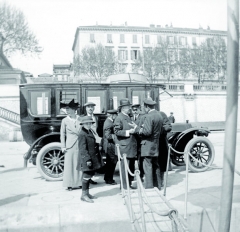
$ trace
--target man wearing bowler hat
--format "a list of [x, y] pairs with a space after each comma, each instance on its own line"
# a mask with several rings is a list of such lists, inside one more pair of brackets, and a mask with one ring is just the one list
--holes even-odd
[[[130, 117], [129, 118], [129, 114], [131, 110], [131, 104], [128, 98], [120, 99], [120, 103], [119, 108], [120, 112], [116, 118], [114, 122], [114, 132], [116, 136], [116, 144], [119, 144], [119, 147], [121, 155], [126, 154], [126, 156], [129, 168], [132, 173], [134, 173], [134, 165], [135, 159], [137, 155], [137, 141], [135, 136], [135, 132], [137, 125], [133, 123]], [[125, 173], [124, 160], [121, 160], [122, 183], [121, 183], [123, 188], [127, 190], [127, 185]], [[131, 185], [133, 178], [131, 175], [128, 175], [129, 180], [129, 184], [131, 188], [135, 188]]]
[[117, 157], [115, 153], [115, 142], [114, 125], [114, 121], [118, 114], [116, 113], [119, 111], [115, 110], [108, 110], [107, 112], [107, 116], [108, 116], [104, 123], [103, 130], [103, 148], [106, 155], [106, 162], [104, 179], [106, 183], [106, 184], [110, 184], [113, 185], [117, 184], [113, 178], [114, 173], [118, 158]]
[[160, 169], [158, 161], [159, 149], [159, 139], [163, 121], [161, 114], [156, 110], [154, 109], [156, 102], [151, 99], [152, 98], [148, 98], [143, 100], [144, 106], [144, 110], [146, 114], [143, 122], [141, 122], [141, 128], [139, 132], [142, 136], [141, 145], [141, 155], [143, 158], [143, 166], [145, 177], [145, 189], [156, 187], [160, 190], [161, 186]]

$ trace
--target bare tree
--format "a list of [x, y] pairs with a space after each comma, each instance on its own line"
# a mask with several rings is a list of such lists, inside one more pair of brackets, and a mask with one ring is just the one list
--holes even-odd
[[22, 11], [3, 2], [0, 6], [0, 36], [2, 37], [1, 42], [1, 50], [5, 55], [9, 56], [18, 51], [25, 55], [30, 52], [31, 53], [39, 53], [40, 51], [38, 48], [39, 44], [38, 41], [33, 33], [30, 29], [24, 15]]
[[74, 70], [75, 75], [79, 75], [81, 73], [90, 77], [91, 77], [95, 78], [96, 82], [101, 82], [102, 78], [114, 74], [116, 71], [117, 63], [117, 59], [115, 56], [114, 52], [110, 49], [105, 48], [102, 44], [97, 44], [97, 45], [93, 47], [87, 46], [83, 48], [80, 55], [75, 57], [74, 60], [73, 64]]

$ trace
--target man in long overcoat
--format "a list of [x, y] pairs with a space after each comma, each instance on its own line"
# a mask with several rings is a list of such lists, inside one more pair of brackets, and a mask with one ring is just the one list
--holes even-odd
[[[128, 165], [131, 172], [134, 173], [134, 165], [137, 154], [137, 142], [136, 138], [134, 134], [137, 126], [136, 124], [133, 125], [131, 118], [130, 119], [129, 114], [131, 110], [131, 104], [129, 100], [130, 99], [125, 98], [120, 100], [120, 112], [116, 118], [114, 122], [114, 132], [116, 136], [116, 144], [119, 144], [120, 153], [121, 155], [126, 154]], [[127, 184], [126, 179], [124, 162], [125, 161], [121, 160], [121, 166], [120, 164], [122, 175], [122, 186], [125, 190], [127, 188]], [[128, 175], [130, 188], [134, 188], [131, 185], [133, 178], [131, 175]]]
[[152, 98], [148, 98], [143, 101], [146, 114], [144, 121], [139, 132], [142, 136], [141, 147], [141, 155], [143, 158], [143, 166], [145, 177], [145, 189], [156, 187], [161, 190], [161, 185], [160, 170], [158, 161], [159, 149], [159, 140], [161, 129], [163, 122], [163, 120], [159, 112], [154, 109], [156, 102], [151, 99]]
[[[161, 187], [163, 187], [164, 177], [164, 172], [166, 171], [168, 156], [168, 144], [167, 133], [171, 131], [172, 130], [172, 126], [167, 116], [164, 112], [160, 111], [160, 113], [163, 119], [163, 123], [160, 136], [159, 143], [159, 163], [160, 169], [161, 183]], [[171, 164], [169, 161], [169, 165]]]
[[[140, 104], [133, 104], [132, 107], [132, 116], [131, 118], [134, 123], [139, 126], [140, 126], [141, 121], [144, 121], [143, 117], [145, 116], [145, 112], [144, 114], [143, 111], [142, 113]], [[137, 156], [138, 164], [140, 172], [140, 177], [143, 182], [144, 173], [143, 166], [143, 160], [141, 156], [141, 138], [140, 136], [136, 136], [137, 142]]]
[[106, 162], [104, 179], [106, 183], [106, 184], [110, 184], [113, 185], [117, 184], [113, 178], [113, 176], [117, 162], [118, 159], [116, 154], [115, 153], [115, 143], [114, 124], [113, 126], [114, 121], [117, 116], [117, 110], [108, 110], [107, 112], [108, 116], [104, 123], [103, 130], [103, 149], [106, 155]]

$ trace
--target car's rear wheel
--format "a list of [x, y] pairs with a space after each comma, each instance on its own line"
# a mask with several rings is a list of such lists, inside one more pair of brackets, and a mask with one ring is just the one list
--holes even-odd
[[61, 144], [57, 142], [53, 142], [48, 144], [43, 147], [42, 147], [37, 156], [36, 165], [37, 163], [37, 168], [39, 172], [46, 180], [55, 181], [62, 180], [63, 178], [64, 164], [64, 155], [61, 151]]
[[[189, 169], [193, 171], [194, 172], [201, 172], [205, 171], [210, 167], [204, 166], [206, 165], [211, 166], [214, 160], [215, 154], [214, 148], [212, 142], [211, 144], [210, 140], [204, 137], [196, 137], [192, 139], [187, 143], [187, 144], [184, 151], [184, 159], [186, 163], [187, 157], [188, 154], [189, 158]], [[196, 160], [193, 159], [189, 154], [190, 153]]]
[[172, 151], [171, 158], [172, 163], [177, 166], [184, 166], [185, 164], [184, 159], [184, 155], [182, 154], [177, 154], [176, 152]]

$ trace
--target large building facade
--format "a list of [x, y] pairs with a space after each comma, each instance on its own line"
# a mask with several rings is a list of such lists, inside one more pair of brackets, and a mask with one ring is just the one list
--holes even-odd
[[154, 25], [152, 24], [148, 27], [137, 27], [125, 25], [121, 26], [103, 26], [99, 25], [91, 26], [79, 26], [76, 31], [75, 37], [72, 49], [74, 57], [80, 54], [82, 49], [86, 46], [93, 46], [99, 43], [115, 52], [115, 53], [118, 58], [118, 62], [121, 64], [123, 73], [131, 72], [135, 72], [136, 65], [139, 61], [139, 57], [143, 52], [144, 50], [158, 45], [163, 42], [167, 43], [170, 47], [174, 47], [180, 50], [187, 47], [194, 48], [198, 46], [208, 38], [221, 37], [226, 41], [227, 37], [226, 31], [212, 30], [210, 28], [204, 29], [200, 27], [199, 29], [177, 28], [170, 26], [161, 27], [160, 25]]

